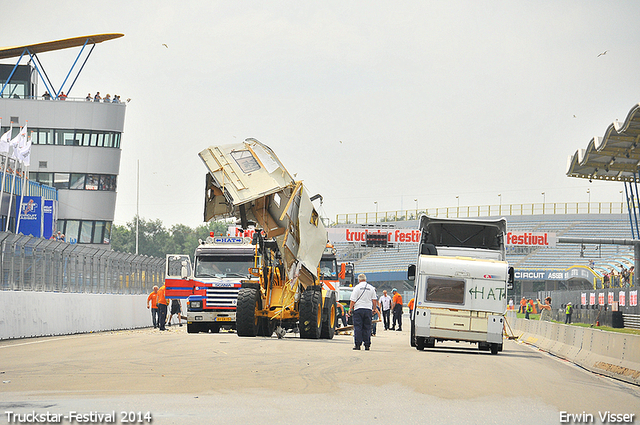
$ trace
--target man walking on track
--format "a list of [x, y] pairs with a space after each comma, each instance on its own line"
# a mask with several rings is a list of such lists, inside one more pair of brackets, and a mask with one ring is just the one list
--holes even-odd
[[385, 330], [389, 330], [390, 326], [390, 317], [392, 298], [388, 295], [386, 290], [383, 290], [383, 294], [379, 300], [379, 304], [381, 307], [383, 319], [384, 327]]
[[164, 285], [158, 290], [157, 294], [156, 305], [157, 303], [159, 317], [158, 319], [159, 331], [166, 331], [165, 325], [167, 317], [167, 301], [165, 297], [165, 287]]
[[[154, 286], [152, 291], [149, 295], [147, 299], [147, 309], [151, 308], [153, 327], [156, 328], [158, 327], [158, 317], [157, 298], [158, 286]], [[151, 302], [151, 306], [149, 305]]]
[[372, 316], [372, 310], [377, 307], [377, 295], [374, 287], [366, 282], [366, 278], [365, 274], [359, 274], [358, 279], [359, 283], [353, 289], [350, 299], [350, 311], [353, 316], [354, 336], [355, 343], [354, 350], [360, 350], [363, 342], [366, 350], [370, 350], [371, 340]]
[[402, 297], [395, 288], [392, 290], [393, 296], [392, 300], [393, 320], [393, 324], [390, 330], [396, 330], [396, 321], [398, 324], [398, 331], [402, 331], [402, 324], [403, 304]]

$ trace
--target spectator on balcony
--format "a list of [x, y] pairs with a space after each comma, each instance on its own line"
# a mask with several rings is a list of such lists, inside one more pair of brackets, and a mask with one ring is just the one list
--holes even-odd
[[93, 98], [89, 92], [85, 99], [87, 101], [93, 101]]
[[102, 99], [101, 95], [100, 97], [100, 92], [97, 92], [95, 96], [94, 97], [94, 102], [100, 102]]
[[62, 90], [58, 96], [58, 99], [63, 101], [66, 100], [67, 96]]
[[106, 103], [111, 103], [111, 99], [110, 94], [107, 94], [104, 99], [103, 102]]
[[45, 92], [42, 96], [44, 100], [50, 100], [51, 98], [50, 93], [49, 95], [48, 91], [45, 91]]

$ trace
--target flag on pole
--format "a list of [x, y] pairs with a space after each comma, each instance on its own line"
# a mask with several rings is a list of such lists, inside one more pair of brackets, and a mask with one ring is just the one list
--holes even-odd
[[18, 147], [22, 146], [26, 143], [27, 137], [27, 125], [25, 122], [25, 126], [22, 127], [18, 135], [15, 137], [9, 142], [10, 146], [14, 148], [13, 150], [12, 157], [17, 160], [17, 153]]
[[6, 153], [10, 150], [9, 149], [11, 138], [11, 129], [6, 132], [0, 137], [0, 153]]
[[23, 163], [25, 167], [29, 167], [30, 165], [30, 154], [32, 142], [32, 138], [30, 137], [29, 137], [24, 145], [25, 146], [20, 147], [19, 150], [18, 154], [20, 157], [21, 162]]

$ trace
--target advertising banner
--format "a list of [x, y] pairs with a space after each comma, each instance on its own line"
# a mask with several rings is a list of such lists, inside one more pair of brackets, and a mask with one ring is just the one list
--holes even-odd
[[42, 208], [41, 197], [37, 196], [24, 196], [20, 205], [20, 197], [17, 197], [16, 208], [16, 218], [19, 211], [19, 228], [16, 233], [20, 233], [37, 237], [41, 237], [42, 217]]
[[514, 245], [519, 246], [529, 246], [552, 247], [556, 247], [556, 233], [540, 232], [508, 232], [506, 235], [506, 246]]
[[398, 229], [390, 228], [386, 229], [366, 228], [327, 228], [328, 236], [330, 242], [359, 242], [366, 243], [366, 234], [386, 234], [389, 243], [412, 243], [416, 244], [420, 242], [421, 231], [417, 229]]
[[621, 306], [625, 306], [626, 304], [626, 294], [624, 291], [620, 291], [622, 292], [619, 292], [619, 305]]
[[50, 239], [53, 235], [55, 233], [57, 216], [56, 211], [56, 201], [52, 200], [43, 200], [43, 213], [42, 211], [43, 219], [43, 226], [42, 237], [46, 239]]

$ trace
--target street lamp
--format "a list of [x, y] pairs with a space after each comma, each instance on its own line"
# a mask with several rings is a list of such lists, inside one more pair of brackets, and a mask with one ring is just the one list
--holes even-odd
[[377, 218], [378, 208], [378, 202], [376, 201], [374, 201], [375, 206], [376, 210], [376, 216]]
[[588, 199], [589, 204], [590, 202], [590, 189], [587, 189]]
[[544, 215], [545, 212], [546, 197], [546, 193], [545, 192], [541, 192], [541, 195], [543, 196], [543, 200], [542, 211]]
[[417, 198], [415, 199], [414, 200], [416, 204], [416, 212], [418, 209], [418, 199]]

